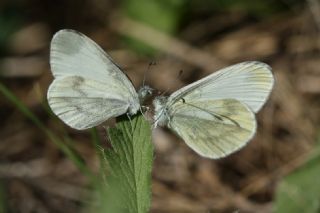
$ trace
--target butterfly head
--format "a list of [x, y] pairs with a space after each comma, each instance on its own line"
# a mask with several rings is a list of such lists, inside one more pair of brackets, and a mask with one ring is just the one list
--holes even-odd
[[168, 97], [163, 96], [159, 96], [154, 99], [153, 104], [155, 112], [154, 119], [154, 127], [160, 126], [164, 126], [168, 123], [169, 117], [167, 107], [167, 101]]
[[141, 104], [145, 102], [145, 100], [151, 96], [152, 96], [154, 89], [147, 85], [145, 85], [141, 87], [138, 91], [138, 95], [140, 103]]

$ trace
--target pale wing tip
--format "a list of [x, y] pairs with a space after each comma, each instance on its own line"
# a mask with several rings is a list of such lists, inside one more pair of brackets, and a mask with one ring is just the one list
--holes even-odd
[[271, 75], [273, 79], [272, 68], [272, 67], [266, 63], [265, 62], [257, 61], [244, 61], [246, 62], [242, 62], [234, 65], [237, 66], [248, 66], [246, 67], [254, 66], [262, 68], [266, 73], [270, 74], [270, 77]]
[[253, 61], [249, 61], [241, 62], [237, 65], [253, 65], [260, 66], [264, 68], [265, 68], [270, 71], [272, 70], [271, 66], [264, 62], [252, 60]]
[[60, 47], [58, 46], [61, 46], [60, 42], [67, 41], [68, 41], [68, 43], [72, 42], [78, 39], [78, 38], [82, 38], [86, 40], [87, 38], [85, 35], [75, 30], [69, 29], [64, 29], [57, 31], [53, 36], [52, 41], [51, 39], [50, 49], [51, 55], [55, 50], [53, 49], [58, 48], [65, 48], [64, 46]]
[[267, 74], [269, 75], [271, 81], [270, 82], [271, 88], [269, 89], [272, 89], [274, 84], [274, 76], [272, 72], [272, 67], [266, 63], [259, 61], [249, 61], [245, 62], [242, 63], [245, 63], [253, 65], [260, 66], [266, 73]]
[[78, 54], [83, 47], [86, 40], [90, 40], [85, 35], [77, 31], [70, 29], [63, 29], [61, 30], [60, 30], [54, 34], [50, 44], [50, 62], [51, 72], [53, 73], [54, 77], [58, 77], [60, 75], [57, 73], [64, 73], [62, 69], [66, 69], [67, 66], [68, 68], [68, 61], [73, 55]]
[[81, 37], [85, 35], [75, 30], [71, 29], [62, 29], [58, 31], [53, 35], [52, 41], [53, 41], [60, 38], [61, 36], [65, 37], [63, 36], [69, 36], [73, 35], [74, 37], [74, 35], [81, 36]]
[[272, 67], [266, 63], [259, 61], [247, 61], [245, 62], [239, 63], [239, 65], [252, 66], [257, 66], [261, 68], [265, 73], [266, 74], [268, 75], [269, 79], [269, 84], [266, 90], [268, 90], [268, 94], [267, 95], [264, 99], [262, 103], [257, 107], [252, 109], [256, 114], [265, 104], [269, 98], [270, 96], [275, 83], [275, 79], [273, 74], [272, 71]]
[[252, 66], [257, 66], [262, 68], [267, 74], [269, 74], [271, 81], [273, 87], [274, 79], [274, 77], [272, 71], [272, 67], [266, 63], [259, 61], [248, 61], [240, 63], [241, 64], [250, 66], [254, 65]]

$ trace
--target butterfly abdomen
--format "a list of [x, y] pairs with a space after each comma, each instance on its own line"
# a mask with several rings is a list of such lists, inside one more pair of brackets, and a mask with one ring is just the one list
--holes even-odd
[[167, 101], [167, 97], [161, 96], [154, 98], [153, 104], [155, 112], [154, 118], [155, 122], [155, 127], [159, 126], [163, 126], [167, 125], [167, 124], [169, 120], [168, 110], [166, 105]]

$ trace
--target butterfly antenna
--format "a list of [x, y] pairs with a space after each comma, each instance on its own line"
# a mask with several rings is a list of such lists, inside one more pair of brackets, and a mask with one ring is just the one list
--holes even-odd
[[145, 72], [144, 73], [143, 81], [142, 85], [144, 88], [145, 84], [145, 83], [148, 71], [150, 71], [151, 66], [157, 65], [156, 64], [156, 62], [155, 61], [151, 61], [148, 66]]

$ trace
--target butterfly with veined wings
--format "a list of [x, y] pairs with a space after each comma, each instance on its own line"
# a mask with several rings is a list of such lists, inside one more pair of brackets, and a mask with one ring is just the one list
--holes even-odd
[[140, 102], [147, 96], [151, 94], [152, 90], [149, 86], [144, 86], [137, 92], [129, 79], [113, 61], [110, 56], [106, 53], [93, 41], [83, 34], [73, 30], [61, 30], [53, 36], [51, 43], [50, 56], [50, 64], [54, 79], [48, 90], [47, 97], [49, 105], [54, 113], [69, 126], [78, 130], [87, 129], [98, 125], [110, 118], [114, 117], [127, 113], [130, 115], [136, 114], [140, 107]]
[[206, 77], [184, 87], [176, 91], [168, 97], [162, 96], [156, 97], [153, 103], [155, 110], [154, 118], [155, 122], [154, 126], [166, 126], [172, 130], [186, 142], [189, 147], [202, 156], [215, 159], [226, 156], [238, 150], [246, 144], [254, 135], [256, 131], [256, 122], [255, 115], [261, 108], [266, 101], [272, 89], [274, 83], [274, 79], [269, 66], [261, 62], [251, 61], [253, 62], [245, 62], [224, 68]]

